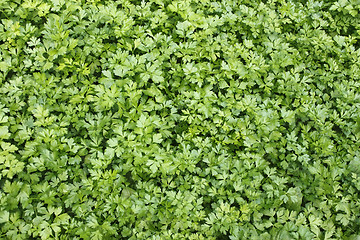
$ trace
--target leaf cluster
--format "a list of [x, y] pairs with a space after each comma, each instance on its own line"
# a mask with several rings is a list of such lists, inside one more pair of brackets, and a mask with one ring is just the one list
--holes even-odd
[[3, 0], [0, 4], [0, 239], [203, 239], [360, 239], [360, 76], [360, 0], [318, 1], [270, 1], [148, 0], [89, 0]]

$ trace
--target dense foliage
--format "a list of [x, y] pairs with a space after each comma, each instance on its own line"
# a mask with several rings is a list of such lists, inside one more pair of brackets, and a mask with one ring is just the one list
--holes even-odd
[[360, 239], [360, 44], [360, 0], [321, 1], [185, 0], [116, 1], [102, 0], [1, 0], [0, 8], [0, 239], [245, 239]]

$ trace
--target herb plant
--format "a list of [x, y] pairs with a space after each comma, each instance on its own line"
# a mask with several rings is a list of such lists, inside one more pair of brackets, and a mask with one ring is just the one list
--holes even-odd
[[197, 0], [89, 0], [1, 0], [0, 5], [0, 238], [13, 240], [30, 239], [150, 239], [229, 240], [244, 239], [322, 239], [360, 239], [360, 0], [321, 1]]

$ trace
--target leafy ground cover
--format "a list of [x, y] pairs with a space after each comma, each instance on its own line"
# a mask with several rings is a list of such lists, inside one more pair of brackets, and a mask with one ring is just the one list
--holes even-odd
[[267, 1], [153, 0], [147, 1], [125, 0], [114, 1], [46, 0], [1, 0], [0, 8], [0, 239], [7, 239], [228, 239], [360, 239], [360, 104], [360, 52], [359, 48], [360, 20], [360, 0], [318, 1], [293, 1], [277, 0]]

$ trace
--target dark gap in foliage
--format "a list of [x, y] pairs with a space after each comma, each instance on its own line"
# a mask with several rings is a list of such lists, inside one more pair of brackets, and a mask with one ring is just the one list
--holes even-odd
[[339, 128], [341, 127], [336, 124], [334, 124], [332, 128], [333, 131], [337, 134], [343, 135], [343, 132], [341, 128]]
[[8, 80], [13, 79], [14, 75], [15, 77], [16, 75], [15, 71], [11, 70], [9, 70], [5, 76], [5, 80]]
[[241, 151], [241, 152], [245, 150], [245, 146], [238, 144], [228, 144], [227, 147], [228, 148], [230, 153], [235, 153], [237, 151]]
[[216, 240], [230, 240], [229, 235], [227, 234], [222, 233], [218, 233], [218, 237], [217, 235]]
[[224, 96], [226, 95], [227, 91], [225, 88], [221, 89], [218, 84], [215, 84], [213, 88], [213, 92], [219, 97], [220, 97], [220, 94]]
[[196, 167], [200, 168], [201, 170], [205, 170], [207, 168], [207, 164], [202, 161], [199, 161], [196, 165]]
[[240, 209], [240, 204], [236, 201], [235, 201], [229, 206], [236, 208], [236, 209]]
[[202, 204], [204, 210], [206, 215], [207, 215], [213, 211], [212, 204], [216, 202], [215, 201], [212, 197], [206, 196], [204, 196], [203, 200], [204, 198], [204, 200]]
[[125, 175], [126, 180], [127, 178], [127, 183], [129, 183], [127, 186], [131, 187], [132, 189], [136, 189], [136, 183], [134, 179], [133, 178], [131, 171], [127, 172]]
[[119, 105], [118, 104], [114, 104], [112, 108], [111, 109], [112, 114], [114, 114], [118, 112], [119, 110]]
[[111, 37], [108, 37], [104, 39], [102, 39], [102, 43], [105, 44], [117, 44], [118, 42], [118, 38], [114, 36], [109, 36]]
[[44, 52], [43, 55], [43, 57], [47, 59], [49, 56], [50, 55], [46, 52]]

